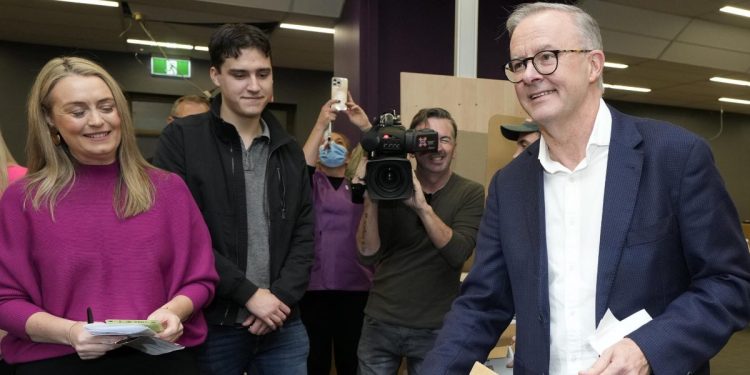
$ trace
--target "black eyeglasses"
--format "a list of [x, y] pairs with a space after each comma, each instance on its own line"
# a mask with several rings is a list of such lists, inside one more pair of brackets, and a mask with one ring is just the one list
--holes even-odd
[[565, 52], [576, 53], [587, 53], [593, 51], [586, 49], [570, 49], [568, 50], [544, 50], [537, 53], [534, 56], [520, 59], [513, 59], [506, 63], [504, 68], [506, 76], [510, 82], [515, 83], [520, 82], [527, 67], [529, 60], [540, 75], [549, 75], [555, 72], [558, 66], [558, 55]]

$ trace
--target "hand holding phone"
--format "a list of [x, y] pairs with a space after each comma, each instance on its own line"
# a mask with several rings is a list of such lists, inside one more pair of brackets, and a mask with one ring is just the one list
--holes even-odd
[[347, 100], [348, 88], [348, 79], [341, 77], [333, 77], [331, 83], [331, 98], [339, 101], [333, 104], [332, 108], [338, 111], [342, 111], [347, 109], [346, 104]]

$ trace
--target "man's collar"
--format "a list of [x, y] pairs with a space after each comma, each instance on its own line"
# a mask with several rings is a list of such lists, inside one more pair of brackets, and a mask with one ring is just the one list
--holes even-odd
[[[608, 147], [610, 142], [612, 127], [612, 116], [610, 111], [603, 99], [600, 99], [600, 103], [592, 131], [586, 146], [586, 154], [575, 170], [579, 170], [585, 168], [588, 164], [588, 160], [591, 148], [599, 146]], [[542, 134], [539, 141], [539, 154], [538, 158], [546, 172], [550, 173], [565, 172], [569, 173], [570, 170], [560, 163], [551, 159], [548, 147]]]

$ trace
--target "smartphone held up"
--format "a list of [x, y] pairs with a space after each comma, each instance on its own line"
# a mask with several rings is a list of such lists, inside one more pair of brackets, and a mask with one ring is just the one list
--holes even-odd
[[331, 98], [339, 101], [333, 104], [332, 108], [338, 111], [342, 111], [347, 109], [346, 104], [347, 100], [348, 86], [348, 79], [341, 77], [333, 77], [331, 81]]

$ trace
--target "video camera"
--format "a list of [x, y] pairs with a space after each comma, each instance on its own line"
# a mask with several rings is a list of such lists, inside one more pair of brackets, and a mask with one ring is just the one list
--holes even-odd
[[409, 198], [413, 192], [412, 171], [411, 163], [406, 158], [408, 153], [427, 152], [438, 151], [438, 133], [431, 129], [411, 129], [407, 130], [401, 125], [400, 118], [395, 112], [385, 113], [379, 116], [377, 124], [363, 136], [361, 143], [362, 147], [368, 154], [365, 180], [369, 197], [378, 200], [395, 200]]

